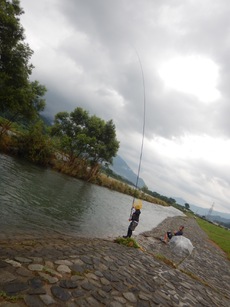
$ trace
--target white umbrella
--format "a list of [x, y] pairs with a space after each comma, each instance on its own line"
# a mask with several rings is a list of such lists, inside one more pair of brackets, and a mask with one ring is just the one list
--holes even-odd
[[183, 236], [173, 236], [169, 243], [169, 246], [173, 253], [178, 255], [183, 256], [190, 255], [192, 252], [194, 248], [194, 247], [189, 239]]

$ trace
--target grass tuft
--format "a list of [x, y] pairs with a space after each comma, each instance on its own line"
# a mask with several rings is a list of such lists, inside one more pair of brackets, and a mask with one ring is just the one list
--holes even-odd
[[176, 263], [174, 263], [163, 255], [161, 254], [154, 254], [154, 257], [159, 260], [164, 262], [166, 264], [174, 268], [178, 267], [174, 264]]
[[3, 291], [0, 291], [0, 298], [2, 298], [8, 301], [15, 302], [21, 299], [23, 299], [23, 296], [22, 295], [12, 296], [6, 295], [8, 294]]
[[119, 237], [115, 239], [114, 242], [120, 244], [124, 245], [128, 247], [141, 248], [137, 242], [132, 238], [123, 238]]

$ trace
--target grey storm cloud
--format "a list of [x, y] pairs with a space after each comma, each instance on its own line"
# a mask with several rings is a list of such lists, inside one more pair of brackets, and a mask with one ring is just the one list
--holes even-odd
[[[229, 14], [230, 8], [228, 0], [217, 1], [179, 0], [154, 1], [147, 0], [119, 1], [103, 0], [65, 0], [40, 1], [20, 0], [25, 13], [21, 19], [29, 45], [35, 51], [31, 62], [36, 66], [32, 77], [48, 88], [46, 114], [53, 116], [60, 111], [71, 111], [79, 106], [106, 120], [113, 119], [116, 126], [120, 147], [119, 153], [135, 172], [138, 166], [142, 133], [144, 110], [143, 111], [144, 95], [146, 99], [145, 138], [141, 175], [150, 189], [171, 197], [181, 196], [189, 202], [208, 208], [214, 200], [219, 211], [230, 211], [229, 200], [230, 196], [229, 187], [230, 183], [226, 170], [230, 168], [226, 157], [230, 150], [230, 128], [229, 117], [230, 105], [229, 101], [230, 95], [229, 85], [230, 69], [229, 53], [230, 45], [229, 26], [230, 28]], [[171, 60], [177, 58], [192, 59], [197, 57], [210, 60], [218, 71], [217, 89], [220, 96], [212, 101], [204, 102], [194, 93], [183, 89], [170, 87], [160, 74], [160, 69]], [[192, 68], [189, 66], [179, 80], [185, 81], [196, 84], [196, 77], [192, 76]], [[209, 81], [209, 73], [199, 80], [199, 66], [197, 72], [198, 85], [196, 91], [201, 90]], [[172, 80], [178, 78], [179, 68], [174, 68]], [[141, 66], [144, 73], [145, 88], [144, 92]], [[195, 140], [203, 138], [205, 146]], [[215, 156], [215, 146], [220, 146]], [[189, 140], [194, 143], [189, 148]], [[205, 151], [210, 147], [210, 154]], [[222, 145], [225, 152], [220, 151]]]

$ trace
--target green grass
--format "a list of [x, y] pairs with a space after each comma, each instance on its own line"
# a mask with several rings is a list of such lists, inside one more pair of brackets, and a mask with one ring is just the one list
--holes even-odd
[[116, 243], [124, 245], [128, 247], [141, 248], [136, 241], [132, 238], [122, 238], [120, 237], [114, 240], [115, 243], [116, 241]]
[[227, 254], [227, 257], [230, 261], [230, 230], [228, 230], [219, 226], [214, 225], [210, 223], [209, 222], [199, 218], [197, 218], [198, 225], [206, 232], [210, 239], [214, 242]]
[[4, 291], [0, 291], [0, 298], [5, 299], [3, 300], [11, 301], [13, 303], [18, 301], [19, 300], [23, 299], [23, 296], [21, 295], [11, 296], [7, 295]]
[[174, 268], [176, 268], [176, 264], [174, 263], [163, 255], [161, 254], [154, 254], [154, 257], [159, 260], [164, 262], [165, 264], [169, 265]]

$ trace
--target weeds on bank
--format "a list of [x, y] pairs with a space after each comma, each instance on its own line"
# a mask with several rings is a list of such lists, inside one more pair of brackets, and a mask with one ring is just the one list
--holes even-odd
[[181, 269], [180, 270], [181, 272], [187, 275], [193, 279], [198, 281], [203, 284], [210, 287], [210, 285], [205, 281], [196, 275], [191, 272]]
[[161, 261], [162, 261], [166, 264], [174, 268], [176, 268], [176, 265], [170, 260], [163, 255], [161, 254], [154, 254], [154, 257]]
[[12, 296], [6, 295], [8, 294], [3, 291], [0, 291], [0, 298], [4, 298], [3, 299], [8, 301], [15, 302], [21, 299], [23, 299], [23, 296], [22, 295]]
[[105, 187], [112, 190], [118, 191], [118, 192], [132, 196], [136, 198], [139, 198], [148, 202], [161, 205], [164, 206], [168, 206], [168, 204], [164, 201], [154, 197], [145, 193], [140, 190], [137, 190], [133, 187], [132, 187], [128, 184], [113, 178], [113, 177], [108, 176], [103, 173], [99, 173], [95, 181], [91, 182], [104, 187]]
[[85, 270], [81, 272], [77, 271], [72, 271], [71, 274], [72, 276], [76, 276], [83, 277], [88, 274], [90, 273], [94, 273], [93, 272], [92, 270], [85, 269]]
[[128, 247], [132, 247], [141, 249], [141, 248], [137, 242], [132, 238], [124, 238], [118, 237], [120, 238], [115, 239], [114, 242], [120, 244], [124, 245]]

